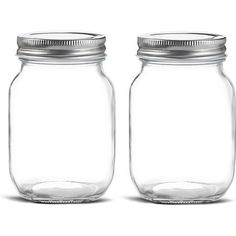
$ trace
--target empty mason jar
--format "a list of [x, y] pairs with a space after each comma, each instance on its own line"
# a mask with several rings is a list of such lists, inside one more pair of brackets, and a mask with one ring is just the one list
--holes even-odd
[[142, 197], [150, 201], [168, 203], [192, 203], [214, 201], [220, 198], [228, 189], [232, 181], [234, 173], [235, 149], [235, 95], [233, 85], [224, 72], [222, 64], [226, 57], [225, 52], [225, 46], [226, 38], [220, 35], [195, 33], [167, 33], [163, 34], [150, 34], [138, 37], [138, 56], [142, 63], [141, 71], [132, 84], [130, 90], [130, 162], [131, 176]]
[[102, 63], [105, 58], [105, 36], [96, 34], [88, 33], [47, 32], [49, 33], [36, 33], [26, 34], [18, 37], [18, 50], [17, 54], [22, 63], [21, 71], [11, 83], [9, 95], [9, 111], [10, 173], [13, 181], [22, 197], [37, 202], [79, 202], [95, 200], [105, 192], [112, 180], [114, 167], [115, 136], [115, 121], [114, 112], [115, 106], [113, 86], [103, 71]]

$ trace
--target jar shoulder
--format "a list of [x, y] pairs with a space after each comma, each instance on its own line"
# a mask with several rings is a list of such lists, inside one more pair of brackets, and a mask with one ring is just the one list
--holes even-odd
[[23, 66], [19, 73], [15, 76], [10, 85], [10, 89], [15, 88], [26, 87], [45, 86], [49, 87], [52, 86], [56, 88], [61, 85], [66, 87], [77, 86], [84, 87], [84, 89], [91, 87], [96, 87], [98, 90], [104, 88], [113, 92], [114, 89], [111, 81], [105, 74], [102, 69], [92, 68], [91, 69], [85, 68], [80, 69], [71, 67], [64, 68], [66, 67], [49, 68], [41, 66], [39, 67], [36, 66], [32, 67], [25, 67]]
[[160, 67], [153, 69], [154, 68], [148, 69], [144, 68], [135, 78], [132, 82], [130, 88], [132, 90], [138, 90], [157, 89], [162, 89], [166, 86], [170, 88], [176, 87], [176, 89], [181, 88], [181, 89], [190, 87], [193, 89], [199, 89], [203, 88], [214, 89], [225, 89], [229, 90], [234, 96], [234, 85], [230, 79], [225, 73], [222, 68], [207, 68], [182, 67], [184, 68], [174, 66], [174, 68], [170, 67], [171, 68], [163, 67], [165, 68]]

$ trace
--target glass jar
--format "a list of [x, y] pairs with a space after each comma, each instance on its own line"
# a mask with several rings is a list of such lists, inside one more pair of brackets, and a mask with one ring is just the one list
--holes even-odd
[[214, 201], [220, 198], [228, 189], [232, 181], [234, 173], [235, 151], [235, 95], [233, 85], [224, 72], [222, 64], [226, 57], [225, 52], [225, 46], [226, 38], [220, 35], [195, 33], [166, 33], [162, 34], [151, 34], [140, 36], [138, 40], [139, 49], [138, 56], [142, 63], [141, 71], [132, 84], [130, 90], [130, 166], [131, 176], [142, 197], [150, 201], [166, 203], [193, 203]]
[[103, 72], [102, 63], [105, 58], [105, 36], [91, 33], [65, 32], [49, 32], [47, 33], [36, 33], [26, 34], [18, 37], [18, 50], [17, 54], [22, 63], [21, 71], [12, 82], [9, 93], [9, 122], [10, 172], [13, 181], [22, 197], [33, 201], [54, 203], [94, 201], [106, 191], [112, 180], [114, 168], [115, 136], [115, 107], [114, 90], [112, 84]]

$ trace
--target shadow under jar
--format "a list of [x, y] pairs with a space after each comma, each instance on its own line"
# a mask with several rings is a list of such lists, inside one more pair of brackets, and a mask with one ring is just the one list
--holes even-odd
[[167, 33], [163, 34], [151, 34], [140, 36], [138, 40], [139, 49], [138, 56], [142, 63], [141, 71], [132, 84], [130, 90], [130, 168], [131, 176], [142, 197], [153, 202], [170, 203], [193, 203], [214, 201], [220, 198], [228, 189], [232, 181], [234, 173], [235, 151], [235, 95], [232, 83], [224, 73], [222, 64], [226, 57], [225, 52], [225, 46], [226, 38], [220, 35], [195, 33]]
[[9, 93], [9, 128], [10, 162], [10, 173], [13, 181], [22, 197], [32, 201], [54, 203], [94, 201], [106, 191], [112, 180], [114, 168], [115, 136], [115, 103], [113, 86], [104, 73], [102, 67], [102, 63], [105, 58], [105, 36], [96, 34], [86, 33], [48, 32], [50, 33], [38, 33], [26, 34], [18, 37], [18, 50], [17, 54], [22, 63], [21, 71], [12, 82]]

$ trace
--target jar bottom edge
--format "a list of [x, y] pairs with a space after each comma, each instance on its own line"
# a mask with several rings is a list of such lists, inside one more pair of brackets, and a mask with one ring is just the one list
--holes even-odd
[[223, 196], [225, 192], [215, 184], [211, 184], [191, 182], [169, 182], [165, 183], [162, 183], [150, 185], [142, 186], [139, 190], [141, 197], [147, 200], [155, 203], [172, 204], [188, 204], [207, 203], [214, 202], [218, 200]]
[[55, 203], [53, 204], [62, 203], [84, 203], [96, 201], [100, 197], [105, 193], [105, 189], [100, 189], [98, 185], [89, 183], [84, 183], [71, 181], [50, 181], [46, 182], [42, 182], [33, 184], [23, 185], [19, 190], [20, 196], [25, 199], [33, 202], [40, 203]]

